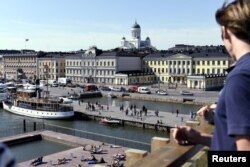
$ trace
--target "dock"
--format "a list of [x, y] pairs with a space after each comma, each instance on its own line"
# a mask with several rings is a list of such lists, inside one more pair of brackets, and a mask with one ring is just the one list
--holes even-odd
[[[125, 156], [125, 150], [129, 149], [124, 147], [123, 147], [106, 143], [102, 143], [100, 142], [87, 139], [73, 136], [60, 133], [58, 133], [50, 131], [42, 131], [40, 132], [35, 132], [27, 133], [22, 135], [14, 136], [2, 139], [1, 141], [6, 143], [12, 141], [10, 140], [15, 140], [15, 141], [19, 140], [19, 143], [26, 142], [26, 138], [34, 138], [35, 141], [39, 136], [40, 141], [41, 140], [43, 139], [48, 140], [53, 140], [51, 141], [67, 144], [73, 146], [74, 148], [60, 152], [48, 155], [43, 155], [43, 160], [44, 164], [38, 165], [43, 167], [60, 166], [64, 167], [81, 165], [82, 166], [89, 166], [87, 161], [83, 160], [86, 159], [91, 156], [91, 152], [88, 150], [90, 150], [92, 146], [101, 146], [105, 152], [106, 153], [98, 154], [93, 154], [97, 160], [100, 160], [103, 156], [103, 158], [106, 163], [104, 163], [98, 164], [104, 166], [110, 165], [113, 160], [113, 156], [117, 154], [124, 154]], [[32, 159], [27, 161], [19, 163], [18, 166], [21, 167], [30, 167], [34, 165], [29, 164], [35, 159]], [[69, 160], [66, 163], [58, 165], [58, 159], [62, 159], [65, 158]], [[119, 162], [121, 163], [125, 163], [125, 159]], [[38, 150], [33, 150], [36, 151]]]
[[[177, 125], [185, 125], [186, 120], [190, 120], [190, 116], [185, 114], [179, 113], [178, 116], [175, 112], [173, 113], [159, 111], [158, 116], [156, 115], [156, 111], [150, 110], [147, 111], [147, 115], [143, 111], [141, 115], [139, 114], [141, 109], [136, 108], [137, 114], [134, 114], [134, 110], [132, 110], [125, 108], [121, 111], [119, 107], [103, 105], [99, 106], [95, 104], [90, 105], [94, 105], [95, 109], [93, 110], [87, 107], [88, 103], [75, 101], [73, 104], [74, 109], [76, 117], [83, 117], [92, 119], [98, 121], [105, 117], [114, 120], [118, 120], [120, 121], [122, 126], [126, 125], [139, 126], [137, 127], [148, 128], [158, 130], [168, 131], [173, 127]], [[128, 114], [126, 116], [126, 109], [128, 110]]]

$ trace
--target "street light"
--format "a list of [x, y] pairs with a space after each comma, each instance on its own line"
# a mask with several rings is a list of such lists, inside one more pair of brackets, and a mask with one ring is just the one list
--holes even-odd
[[158, 83], [158, 87], [160, 92], [160, 74], [162, 73], [159, 72]]
[[25, 39], [25, 49], [26, 51], [26, 47], [28, 40], [29, 42], [29, 39]]

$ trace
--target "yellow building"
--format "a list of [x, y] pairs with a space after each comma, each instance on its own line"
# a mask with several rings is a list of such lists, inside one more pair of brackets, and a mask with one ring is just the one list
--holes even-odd
[[[60, 77], [65, 77], [65, 59], [63, 55], [51, 54], [49, 54], [38, 58], [38, 75], [40, 79], [52, 79], [57, 80], [59, 76]], [[48, 68], [48, 78], [46, 78], [46, 68]]]
[[[169, 84], [172, 83], [186, 86], [190, 88], [194, 88], [205, 89], [208, 85], [209, 87], [218, 86], [216, 81], [203, 81], [205, 82], [202, 86], [198, 84], [202, 81], [194, 80], [195, 77], [192, 78], [192, 81], [189, 81], [191, 75], [192, 76], [204, 76], [204, 78], [211, 78], [208, 80], [216, 80], [217, 77], [221, 78], [221, 77], [225, 78], [225, 70], [229, 67], [231, 63], [231, 59], [228, 54], [221, 52], [206, 52], [195, 52], [190, 53], [186, 52], [180, 53], [157, 53], [151, 54], [143, 58], [143, 68], [144, 72], [153, 72], [155, 75], [155, 83], [160, 82]], [[219, 81], [217, 82], [223, 85], [223, 82]], [[210, 85], [206, 83], [206, 82], [211, 83]]]

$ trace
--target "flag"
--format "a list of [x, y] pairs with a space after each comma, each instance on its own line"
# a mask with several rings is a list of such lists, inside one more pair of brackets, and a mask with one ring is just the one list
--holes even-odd
[[28, 40], [30, 39], [25, 39], [26, 42], [30, 41]]

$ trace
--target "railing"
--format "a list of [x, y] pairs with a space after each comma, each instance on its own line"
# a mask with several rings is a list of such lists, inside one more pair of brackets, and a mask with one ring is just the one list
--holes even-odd
[[105, 135], [95, 133], [76, 129], [59, 126], [58, 125], [46, 124], [43, 122], [37, 122], [27, 121], [23, 120], [23, 125], [22, 125], [18, 127], [7, 129], [1, 129], [0, 132], [0, 138], [5, 137], [12, 136], [25, 133], [28, 132], [45, 130], [49, 130], [70, 135], [84, 138], [102, 142], [104, 143], [108, 143], [116, 145], [124, 146], [124, 147], [140, 149], [149, 151], [150, 149], [150, 144], [148, 143], [133, 140], [116, 137]]
[[[168, 166], [173, 167], [180, 166], [191, 167], [202, 167], [207, 166], [207, 152], [208, 148], [201, 145], [195, 145], [183, 146], [176, 144], [173, 138], [171, 138], [173, 134], [170, 134], [170, 139], [164, 138], [153, 138], [151, 144], [151, 152], [150, 154], [146, 151], [130, 149], [126, 151], [126, 158], [127, 156], [126, 165], [128, 167], [164, 167]], [[188, 121], [186, 124], [202, 132], [207, 133], [211, 133], [213, 129], [213, 125], [208, 124], [207, 122], [202, 119], [199, 119], [195, 121]], [[171, 133], [174, 132], [172, 128]]]

